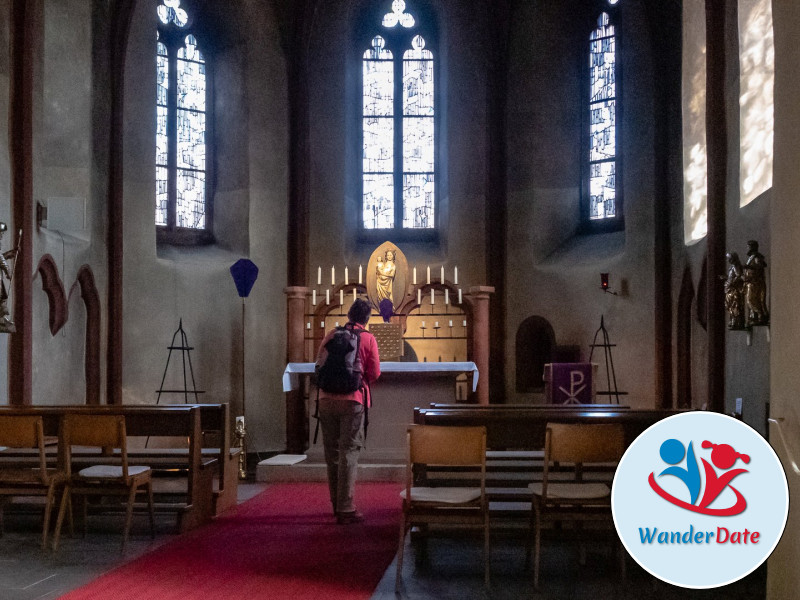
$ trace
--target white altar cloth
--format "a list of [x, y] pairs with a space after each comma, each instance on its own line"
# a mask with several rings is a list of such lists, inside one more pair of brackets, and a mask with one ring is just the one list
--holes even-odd
[[[476, 391], [479, 375], [475, 362], [380, 362], [381, 373], [399, 372], [418, 373], [432, 373], [463, 372], [472, 374], [472, 392]], [[299, 374], [314, 374], [315, 363], [288, 363], [283, 376], [283, 391], [287, 392], [299, 388]]]

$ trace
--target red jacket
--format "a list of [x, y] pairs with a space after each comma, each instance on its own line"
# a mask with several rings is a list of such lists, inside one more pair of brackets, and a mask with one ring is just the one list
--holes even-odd
[[[365, 330], [363, 326], [359, 324], [354, 324], [355, 329], [363, 330], [359, 337], [359, 354], [363, 372], [362, 376], [363, 380], [368, 386], [378, 379], [380, 375], [380, 367], [379, 354], [376, 340], [372, 334]], [[337, 394], [326, 392], [320, 389], [320, 398], [352, 400], [361, 404], [365, 404], [364, 398], [361, 390], [347, 394]], [[335, 330], [331, 330], [325, 337], [320, 344], [320, 350], [326, 345], [333, 335]], [[366, 405], [371, 407], [371, 398], [369, 393], [367, 400]], [[319, 350], [316, 358], [319, 362]]]

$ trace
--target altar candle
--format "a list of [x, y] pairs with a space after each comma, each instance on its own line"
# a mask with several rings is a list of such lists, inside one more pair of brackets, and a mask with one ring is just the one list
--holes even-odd
[[457, 285], [458, 283], [458, 272], [457, 265], [454, 269], [454, 285]]
[[355, 288], [353, 288], [353, 302], [355, 302], [357, 298], [357, 289]]
[[343, 289], [340, 289], [340, 305], [344, 306], [344, 293]]
[[440, 322], [436, 321], [434, 327], [435, 328], [439, 328], [439, 323]]
[[417, 271], [415, 266], [413, 269], [413, 284], [416, 285], [417, 283]]
[[427, 284], [430, 285], [430, 266], [427, 266]]
[[444, 269], [444, 265], [441, 266], [440, 275], [440, 283], [444, 284], [444, 275], [445, 271]]
[[431, 304], [433, 305], [435, 302], [435, 291], [432, 287], [431, 292]]
[[453, 321], [451, 320], [449, 320], [449, 327], [452, 328], [453, 326]]
[[335, 268], [333, 265], [331, 268], [331, 285], [335, 285]]
[[421, 324], [421, 328], [424, 329], [425, 327], [425, 321], [422, 321]]
[[446, 287], [445, 292], [445, 303], [446, 305], [449, 304], [449, 291]]
[[324, 329], [325, 325], [324, 321], [321, 321], [320, 324], [321, 329]]
[[318, 269], [318, 273], [317, 284], [320, 285], [321, 285], [322, 277], [321, 266], [319, 266]]
[[340, 325], [340, 324], [337, 320], [337, 322], [335, 322], [335, 326], [337, 329]]
[[310, 330], [311, 328], [311, 324], [312, 323], [308, 322], [307, 323], [306, 329]]
[[467, 325], [467, 321], [465, 320], [463, 320], [463, 327], [465, 327], [466, 329]]
[[460, 287], [458, 290], [458, 303], [461, 304], [462, 304], [462, 291]]
[[359, 265], [358, 284], [362, 284], [362, 265]]
[[316, 306], [317, 301], [316, 298], [316, 290], [312, 290], [312, 305]]
[[417, 301], [418, 305], [421, 305], [421, 289], [418, 289], [417, 292]]
[[328, 289], [326, 289], [326, 305], [329, 305], [330, 303], [330, 290]]
[[348, 285], [349, 281], [349, 276], [348, 267], [345, 267], [344, 272], [344, 284], [347, 285]]

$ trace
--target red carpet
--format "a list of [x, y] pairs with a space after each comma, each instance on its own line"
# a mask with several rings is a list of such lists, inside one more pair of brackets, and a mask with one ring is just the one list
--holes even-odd
[[331, 513], [326, 483], [277, 484], [206, 526], [190, 532], [64, 596], [61, 600], [228, 600], [282, 599], [345, 600], [370, 598], [396, 551], [401, 504], [398, 483], [359, 483], [356, 490], [356, 503], [367, 519], [361, 524], [338, 526]]

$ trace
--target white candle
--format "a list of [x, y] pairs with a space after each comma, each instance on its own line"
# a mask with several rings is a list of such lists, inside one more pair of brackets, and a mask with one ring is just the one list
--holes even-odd
[[340, 305], [344, 306], [344, 293], [343, 289], [340, 289]]
[[434, 327], [435, 328], [439, 328], [439, 323], [440, 322], [436, 321]]
[[421, 326], [422, 329], [426, 328], [425, 327], [425, 321], [422, 321]]
[[359, 265], [358, 284], [362, 284], [362, 265]]
[[431, 304], [433, 305], [435, 302], [435, 291], [432, 287], [431, 292]]
[[330, 290], [328, 289], [326, 289], [326, 305], [329, 305], [330, 303]]
[[348, 285], [349, 281], [349, 276], [348, 267], [345, 267], [344, 272], [344, 284], [347, 285]]
[[324, 329], [325, 325], [324, 321], [321, 321], [320, 324], [321, 329]]
[[449, 304], [449, 291], [446, 287], [445, 292], [445, 303], [446, 305]]
[[418, 305], [421, 305], [421, 289], [418, 289], [417, 292], [417, 301]]
[[440, 275], [440, 283], [444, 284], [444, 276], [445, 270], [443, 265], [441, 266]]
[[452, 328], [453, 326], [453, 321], [451, 320], [449, 320], [449, 327]]
[[316, 296], [316, 290], [312, 290], [312, 305], [316, 306], [317, 301]]
[[321, 266], [318, 267], [318, 271], [317, 284], [320, 285], [321, 285], [322, 277]]
[[337, 327], [337, 329], [340, 325], [341, 324], [337, 321], [336, 323], [335, 321], [335, 327]]
[[357, 298], [357, 292], [356, 288], [353, 288], [353, 302], [355, 302]]
[[454, 285], [457, 285], [458, 283], [458, 272], [457, 265], [454, 269]]
[[430, 266], [427, 266], [427, 284], [430, 285]]
[[413, 284], [416, 285], [417, 283], [417, 271], [415, 266], [413, 269]]
[[310, 330], [311, 328], [311, 324], [312, 323], [308, 322], [307, 323], [306, 329]]
[[331, 268], [331, 285], [335, 285], [335, 268], [333, 265]]
[[467, 321], [465, 320], [463, 320], [463, 325], [462, 323], [463, 327], [465, 327], [466, 329], [467, 325]]
[[462, 291], [460, 287], [458, 290], [458, 303], [461, 304], [462, 304]]

